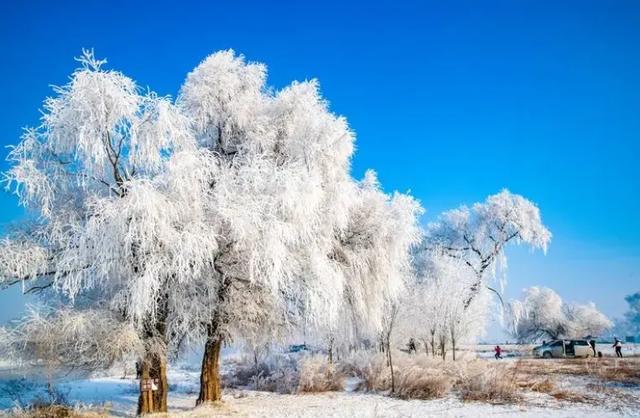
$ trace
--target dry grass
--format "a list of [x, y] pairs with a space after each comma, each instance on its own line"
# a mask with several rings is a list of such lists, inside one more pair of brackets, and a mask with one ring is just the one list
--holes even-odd
[[494, 367], [481, 373], [470, 376], [458, 383], [457, 387], [460, 391], [463, 400], [468, 401], [479, 401], [494, 404], [502, 404], [517, 403], [521, 401], [522, 397], [515, 373], [503, 367]]
[[532, 379], [531, 376], [526, 376], [518, 375], [517, 385], [520, 389], [525, 390], [529, 390], [534, 392], [545, 393], [550, 393], [556, 389], [556, 385], [554, 381], [549, 378], [537, 379]]
[[366, 391], [383, 391], [390, 390], [391, 386], [391, 374], [386, 362], [386, 358], [380, 353], [373, 354], [368, 352], [357, 352], [342, 360], [338, 365], [339, 369], [344, 376], [352, 376], [362, 379], [361, 388]]
[[44, 405], [42, 406], [34, 406], [24, 409], [16, 409], [12, 410], [10, 416], [17, 418], [98, 418], [109, 417], [110, 415], [108, 410], [104, 408], [94, 409], [86, 409], [61, 405]]
[[396, 387], [396, 396], [402, 399], [420, 399], [424, 400], [444, 397], [448, 394], [452, 387], [452, 380], [449, 376], [443, 375], [426, 375], [419, 369], [402, 370], [397, 378]]
[[562, 401], [566, 401], [576, 403], [586, 403], [593, 402], [591, 398], [583, 394], [577, 392], [565, 390], [554, 390], [549, 394], [557, 400]]
[[[395, 385], [395, 396], [404, 399], [429, 399], [445, 397], [454, 389], [460, 392], [464, 399], [482, 401], [493, 403], [508, 403], [520, 401], [518, 390], [513, 373], [501, 365], [490, 365], [488, 361], [468, 358], [453, 362], [418, 354], [412, 355], [398, 352], [394, 353]], [[341, 368], [344, 373], [361, 378], [363, 389], [370, 391], [391, 391], [391, 374], [384, 355], [359, 353], [343, 361]]]
[[300, 377], [298, 387], [298, 392], [303, 393], [312, 393], [332, 391], [340, 391], [344, 390], [345, 376], [343, 373], [336, 369], [335, 365], [328, 363], [326, 356], [316, 356], [305, 357], [301, 362], [300, 373]]
[[628, 384], [640, 384], [640, 358], [635, 357], [621, 359], [613, 358], [560, 359], [556, 360], [526, 359], [518, 361], [516, 367], [520, 373], [532, 375], [538, 375], [542, 374], [551, 375], [565, 375], [588, 376], [606, 381]]
[[222, 382], [223, 388], [238, 388], [243, 389], [247, 388], [251, 389], [271, 392], [291, 394], [297, 392], [299, 381], [299, 371], [296, 362], [292, 359], [285, 356], [272, 356], [266, 361], [260, 362], [257, 366], [252, 358], [244, 356], [232, 360], [228, 362], [232, 371], [222, 376]]

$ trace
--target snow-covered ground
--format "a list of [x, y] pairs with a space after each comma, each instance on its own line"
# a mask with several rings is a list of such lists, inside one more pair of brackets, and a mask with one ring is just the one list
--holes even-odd
[[[628, 407], [613, 406], [605, 403], [600, 405], [560, 402], [545, 394], [533, 393], [527, 397], [527, 405], [491, 405], [479, 402], [464, 402], [452, 396], [441, 399], [424, 401], [418, 400], [402, 400], [383, 395], [349, 392], [333, 392], [318, 394], [286, 395], [244, 390], [226, 390], [224, 404], [216, 407], [194, 409], [198, 380], [197, 372], [174, 371], [169, 376], [171, 387], [169, 402], [172, 415], [205, 417], [213, 414], [225, 416], [278, 417], [415, 417], [438, 416], [520, 416], [543, 417], [550, 416], [565, 417], [588, 416], [598, 417], [611, 416], [640, 416], [640, 393]], [[111, 415], [123, 417], [135, 415], [137, 396], [137, 381], [131, 378], [105, 377], [70, 381], [60, 385], [59, 389], [69, 400], [105, 407]], [[3, 408], [11, 407], [4, 403]]]
[[[544, 417], [549, 416], [566, 417], [589, 416], [597, 417], [616, 416], [640, 416], [640, 385], [599, 384], [592, 377], [573, 375], [563, 375], [556, 379], [560, 388], [569, 389], [578, 393], [595, 392], [591, 401], [582, 403], [559, 400], [546, 393], [526, 392], [524, 401], [517, 404], [495, 405], [478, 402], [463, 402], [455, 393], [441, 399], [431, 400], [403, 400], [384, 395], [349, 391], [355, 385], [347, 385], [347, 391], [316, 394], [287, 395], [249, 390], [232, 389], [224, 391], [224, 404], [214, 407], [194, 408], [198, 390], [198, 371], [186, 364], [171, 367], [168, 378], [170, 386], [169, 404], [171, 416], [191, 416], [202, 417], [213, 416], [286, 417], [416, 417], [439, 416], [521, 416]], [[112, 376], [84, 378], [70, 377], [57, 385], [57, 390], [70, 402], [103, 407], [110, 415], [122, 417], [135, 415], [138, 383], [131, 375], [124, 377], [119, 373]], [[44, 394], [45, 385], [36, 385], [31, 378], [20, 379], [15, 373], [5, 374], [0, 384], [0, 408], [7, 410], [13, 406], [11, 396], [15, 397], [17, 389], [23, 403]], [[479, 347], [479, 355], [488, 351], [483, 347]], [[563, 360], [534, 360], [542, 362]]]

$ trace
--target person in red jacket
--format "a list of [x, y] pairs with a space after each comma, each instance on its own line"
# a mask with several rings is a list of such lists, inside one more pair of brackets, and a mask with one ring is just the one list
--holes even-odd
[[495, 358], [498, 359], [502, 359], [501, 354], [502, 350], [500, 346], [498, 345], [497, 345], [494, 350], [495, 352]]

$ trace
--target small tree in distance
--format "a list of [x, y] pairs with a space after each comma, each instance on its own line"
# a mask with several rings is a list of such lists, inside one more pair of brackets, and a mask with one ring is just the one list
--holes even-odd
[[438, 220], [428, 225], [422, 249], [427, 252], [438, 252], [459, 260], [475, 275], [475, 279], [470, 285], [469, 291], [464, 303], [465, 309], [469, 307], [474, 299], [478, 296], [483, 288], [487, 288], [496, 293], [502, 302], [500, 294], [495, 288], [489, 287], [491, 278], [495, 277], [496, 269], [505, 261], [504, 249], [510, 243], [523, 244], [546, 251], [552, 233], [542, 224], [539, 209], [530, 201], [519, 195], [513, 194], [506, 189], [499, 193], [488, 197], [484, 202], [476, 203], [471, 207], [465, 206], [443, 213]]
[[547, 337], [552, 339], [565, 338], [582, 338], [588, 336], [598, 336], [613, 326], [612, 322], [596, 308], [595, 304], [591, 303], [582, 305], [578, 304], [566, 304], [556, 292], [551, 289], [543, 287], [531, 287], [524, 290], [524, 299], [512, 301], [507, 305], [506, 316], [509, 326], [508, 330], [514, 337], [523, 342], [534, 341]]

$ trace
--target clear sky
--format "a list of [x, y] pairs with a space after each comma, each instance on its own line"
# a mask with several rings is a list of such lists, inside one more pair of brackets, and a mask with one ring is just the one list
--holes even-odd
[[[229, 47], [269, 66], [269, 83], [279, 88], [294, 80], [317, 78], [334, 111], [346, 116], [358, 137], [352, 173], [359, 178], [367, 167], [376, 169], [386, 190], [412, 191], [428, 210], [425, 222], [448, 208], [477, 201], [505, 187], [536, 202], [554, 236], [547, 256], [522, 249], [510, 249], [507, 297], [517, 297], [523, 287], [547, 284], [569, 301], [595, 301], [608, 315], [619, 316], [625, 309], [623, 295], [640, 290], [640, 168], [640, 1], [400, 1], [386, 2], [308, 1], [289, 2], [191, 1], [8, 1], [0, 3], [0, 154], [6, 155], [5, 145], [17, 143], [22, 127], [37, 123], [42, 100], [51, 93], [50, 84], [64, 84], [82, 47], [92, 48], [113, 67], [162, 94], [175, 95], [186, 74], [208, 54]], [[12, 195], [0, 191], [0, 225], [24, 216]], [[13, 315], [22, 303], [17, 290], [0, 297], [0, 320]]]

